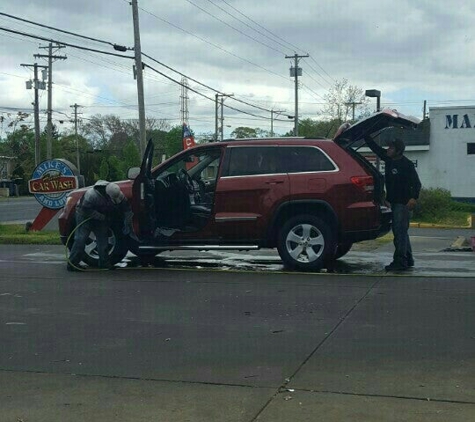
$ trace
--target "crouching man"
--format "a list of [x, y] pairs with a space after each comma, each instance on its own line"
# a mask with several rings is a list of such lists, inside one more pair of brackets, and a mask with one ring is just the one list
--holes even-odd
[[127, 200], [117, 184], [99, 180], [93, 186], [88, 189], [78, 203], [76, 210], [76, 230], [74, 234], [74, 243], [68, 260], [67, 267], [67, 271], [80, 271], [85, 269], [80, 263], [84, 256], [86, 243], [91, 232], [95, 233], [99, 260], [99, 267], [105, 269], [114, 269], [109, 260], [108, 247], [108, 236], [112, 221], [112, 217], [118, 214], [122, 216], [124, 221], [124, 227], [123, 232], [131, 236], [135, 236], [132, 228], [132, 220], [133, 214]]

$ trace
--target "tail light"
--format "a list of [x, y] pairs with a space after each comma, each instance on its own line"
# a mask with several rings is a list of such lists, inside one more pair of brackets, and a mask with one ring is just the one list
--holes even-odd
[[371, 195], [373, 194], [375, 185], [374, 184], [374, 180], [372, 176], [364, 175], [366, 176], [355, 176], [351, 177], [351, 182], [358, 188], [363, 192], [369, 194], [367, 195]]

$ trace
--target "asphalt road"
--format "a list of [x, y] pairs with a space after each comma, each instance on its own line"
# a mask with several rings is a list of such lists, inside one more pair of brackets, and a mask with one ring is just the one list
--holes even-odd
[[[2, 421], [225, 421], [336, 421], [456, 421], [470, 422], [475, 417], [475, 277], [429, 277], [419, 274], [391, 275], [379, 273], [357, 275], [268, 272], [166, 268], [120, 269], [110, 272], [66, 273], [60, 247], [0, 245], [0, 396]], [[362, 251], [348, 254], [348, 261], [354, 260]], [[425, 266], [422, 248], [417, 262]]]
[[41, 209], [41, 205], [36, 201], [34, 197], [13, 197], [9, 198], [0, 198], [0, 223], [19, 221], [33, 221], [36, 216]]

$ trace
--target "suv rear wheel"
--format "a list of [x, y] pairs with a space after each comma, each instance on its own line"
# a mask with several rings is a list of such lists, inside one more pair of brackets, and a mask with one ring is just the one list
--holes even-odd
[[280, 255], [286, 267], [293, 269], [305, 271], [316, 271], [321, 269], [324, 265], [326, 256], [334, 250], [335, 246], [333, 236], [329, 227], [324, 221], [317, 217], [309, 215], [302, 215], [294, 217], [287, 221], [279, 232], [277, 248]]

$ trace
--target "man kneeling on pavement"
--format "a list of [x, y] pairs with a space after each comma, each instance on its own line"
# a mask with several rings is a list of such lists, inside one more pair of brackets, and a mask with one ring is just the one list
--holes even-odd
[[384, 149], [375, 143], [371, 136], [366, 136], [365, 140], [369, 148], [385, 162], [385, 181], [387, 193], [387, 201], [390, 203], [392, 211], [392, 229], [394, 237], [394, 242], [395, 250], [392, 262], [384, 268], [388, 271], [397, 271], [404, 270], [414, 266], [414, 259], [412, 253], [412, 249], [408, 233], [411, 214], [417, 202], [421, 187], [421, 183], [413, 163], [406, 157], [403, 154], [405, 150], [405, 143], [400, 139], [396, 138], [388, 143], [388, 148]]
[[86, 243], [91, 232], [94, 232], [97, 244], [97, 251], [99, 258], [99, 267], [105, 269], [114, 269], [109, 260], [108, 247], [108, 237], [112, 222], [112, 216], [119, 214], [123, 216], [124, 223], [123, 230], [123, 234], [135, 237], [132, 226], [132, 220], [133, 214], [127, 200], [117, 184], [108, 182], [103, 180], [98, 180], [93, 186], [88, 189], [78, 203], [76, 209], [76, 230], [74, 236], [74, 243], [68, 260], [67, 267], [67, 271], [80, 271], [86, 269], [80, 263], [84, 256]]

